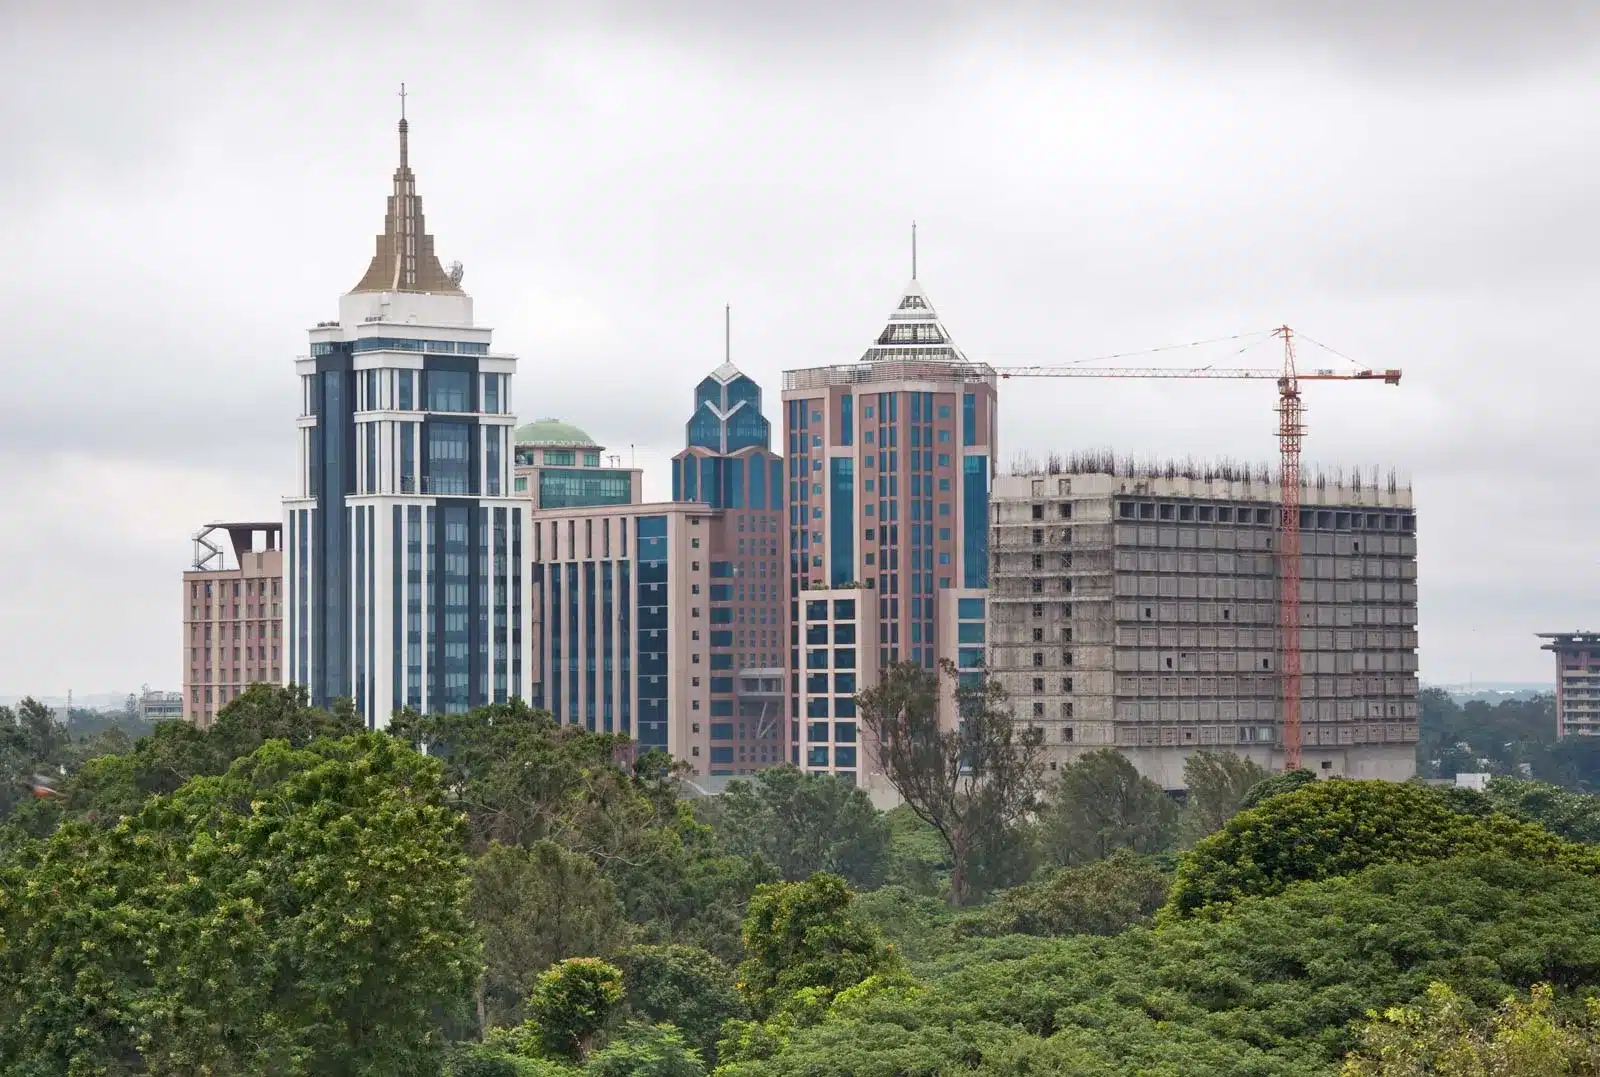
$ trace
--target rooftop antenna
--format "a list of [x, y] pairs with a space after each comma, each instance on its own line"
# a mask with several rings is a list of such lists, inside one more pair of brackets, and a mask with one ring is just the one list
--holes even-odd
[[911, 276], [914, 281], [917, 279], [917, 223], [913, 219], [911, 227]]
[[406, 119], [405, 106], [407, 94], [404, 83], [402, 81], [398, 95], [400, 99], [401, 113], [398, 127], [400, 139], [400, 161], [401, 167], [408, 167], [408, 124]]

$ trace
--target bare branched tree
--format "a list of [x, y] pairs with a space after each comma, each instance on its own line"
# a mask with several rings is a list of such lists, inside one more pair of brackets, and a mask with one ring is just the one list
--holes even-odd
[[[858, 713], [885, 775], [913, 813], [936, 830], [947, 847], [953, 864], [949, 903], [959, 907], [969, 898], [971, 862], [980, 843], [1012, 829], [1034, 808], [1043, 773], [1043, 733], [1038, 727], [1020, 726], [1008, 706], [1003, 688], [984, 673], [964, 683], [953, 664], [946, 659], [935, 672], [910, 663], [895, 663], [885, 670], [877, 684], [858, 695]], [[953, 684], [959, 724], [954, 730], [940, 727], [939, 698], [946, 684]]]

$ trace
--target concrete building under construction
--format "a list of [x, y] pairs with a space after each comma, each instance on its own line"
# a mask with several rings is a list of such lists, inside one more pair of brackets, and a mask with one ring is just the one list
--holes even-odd
[[[1184, 760], [1198, 748], [1228, 749], [1275, 770], [1283, 766], [1282, 690], [1278, 630], [1278, 481], [1266, 468], [1182, 464], [1144, 465], [1094, 453], [998, 477], [991, 502], [992, 556], [985, 662], [1011, 695], [1018, 717], [1044, 728], [1052, 768], [1091, 749], [1114, 745], [1145, 775], [1171, 789], [1182, 788]], [[1411, 490], [1395, 480], [1357, 475], [1305, 477], [1301, 494], [1301, 765], [1322, 775], [1401, 780], [1412, 777], [1418, 732], [1416, 531]], [[978, 657], [962, 652], [962, 666]]]

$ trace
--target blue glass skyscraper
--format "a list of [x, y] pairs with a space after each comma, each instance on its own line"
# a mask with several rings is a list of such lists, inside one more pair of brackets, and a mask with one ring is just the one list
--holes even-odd
[[686, 448], [672, 459], [673, 501], [702, 503], [715, 510], [709, 522], [708, 653], [710, 698], [707, 702], [709, 772], [713, 775], [742, 774], [784, 761], [788, 754], [783, 692], [789, 631], [787, 587], [783, 570], [784, 490], [781, 457], [770, 450], [771, 427], [761, 410], [761, 389], [727, 359], [694, 389], [695, 410], [686, 426]]
[[531, 662], [525, 547], [528, 503], [511, 495], [513, 356], [491, 352], [491, 330], [474, 326], [472, 299], [462, 290], [459, 264], [446, 271], [435, 254], [408, 159], [408, 121], [399, 123], [400, 158], [375, 255], [360, 282], [340, 300], [339, 317], [310, 329], [310, 354], [296, 362], [301, 384], [299, 492], [286, 500], [287, 682], [306, 685], [317, 706], [348, 697], [374, 728], [386, 725], [393, 710], [406, 705], [425, 712], [453, 712], [526, 694]]

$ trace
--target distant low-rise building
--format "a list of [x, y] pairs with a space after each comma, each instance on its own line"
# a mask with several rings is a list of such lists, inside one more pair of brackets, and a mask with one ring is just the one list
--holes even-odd
[[193, 535], [194, 553], [192, 567], [183, 574], [185, 672], [182, 716], [200, 726], [209, 726], [220, 708], [240, 694], [251, 682], [282, 682], [282, 633], [283, 525], [278, 522], [210, 523]]
[[136, 699], [137, 712], [141, 720], [148, 722], [179, 719], [185, 718], [185, 695], [181, 692], [155, 691], [145, 685]]
[[1562, 633], [1541, 633], [1538, 637], [1547, 641], [1541, 648], [1556, 655], [1556, 733], [1558, 738], [1600, 735], [1600, 633], [1578, 631]]

